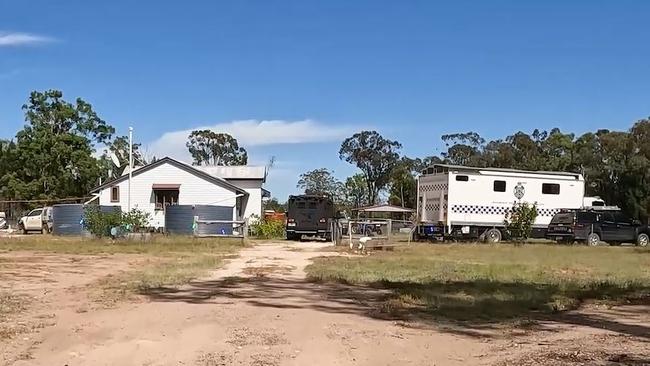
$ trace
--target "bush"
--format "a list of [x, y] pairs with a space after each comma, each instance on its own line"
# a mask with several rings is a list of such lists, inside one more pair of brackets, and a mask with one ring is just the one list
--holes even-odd
[[285, 225], [283, 221], [275, 220], [271, 219], [267, 219], [251, 218], [255, 221], [250, 226], [252, 235], [264, 239], [277, 239], [285, 237]]
[[93, 236], [100, 237], [111, 236], [111, 229], [116, 227], [123, 231], [136, 231], [147, 226], [150, 214], [137, 209], [132, 209], [131, 212], [125, 213], [118, 211], [102, 212], [99, 206], [90, 205], [85, 207], [84, 226]]
[[535, 203], [531, 205], [525, 202], [515, 202], [510, 210], [506, 212], [504, 223], [507, 236], [513, 239], [525, 240], [529, 238], [531, 234], [533, 224], [537, 216], [537, 204]]

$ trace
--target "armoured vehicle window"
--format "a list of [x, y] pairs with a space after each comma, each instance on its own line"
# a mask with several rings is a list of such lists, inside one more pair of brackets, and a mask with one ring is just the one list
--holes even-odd
[[495, 180], [493, 184], [493, 190], [496, 192], [505, 192], [506, 190], [506, 182], [501, 180]]
[[457, 180], [455, 181], [468, 181], [469, 179], [469, 177], [465, 175], [457, 175], [455, 179]]

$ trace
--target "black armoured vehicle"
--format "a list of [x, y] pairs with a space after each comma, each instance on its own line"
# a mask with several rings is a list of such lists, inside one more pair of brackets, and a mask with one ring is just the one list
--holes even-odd
[[604, 207], [598, 209], [594, 208], [588, 209], [567, 210], [555, 214], [550, 223], [547, 230], [547, 238], [562, 242], [571, 243], [575, 241], [581, 241], [591, 246], [597, 246], [601, 240], [612, 245], [619, 245], [623, 243], [635, 243], [639, 246], [648, 246], [650, 239], [650, 229], [637, 220], [630, 218], [618, 209], [608, 209]]
[[328, 196], [310, 195], [298, 195], [296, 196], [290, 196], [288, 200], [288, 206], [286, 230], [286, 235], [288, 240], [300, 240], [303, 236], [312, 237], [319, 237], [328, 240], [332, 240], [332, 223], [335, 218], [335, 209], [332, 201]]

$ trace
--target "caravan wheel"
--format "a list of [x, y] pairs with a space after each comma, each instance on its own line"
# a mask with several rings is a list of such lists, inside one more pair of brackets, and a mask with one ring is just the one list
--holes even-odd
[[490, 243], [497, 243], [501, 241], [502, 239], [502, 235], [499, 229], [493, 228], [487, 231], [484, 235], [485, 238], [485, 242]]

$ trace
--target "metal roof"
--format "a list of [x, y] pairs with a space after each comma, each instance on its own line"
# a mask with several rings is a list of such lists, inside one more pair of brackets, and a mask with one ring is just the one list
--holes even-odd
[[[224, 179], [207, 173], [194, 167], [178, 161], [169, 157], [165, 157], [143, 167], [133, 170], [132, 176], [136, 176], [142, 173], [153, 169], [166, 163], [196, 175], [210, 182], [232, 190], [232, 191], [246, 195], [249, 195], [245, 190], [229, 182]], [[95, 192], [130, 178], [128, 174], [114, 179], [92, 189], [90, 192]]]
[[505, 172], [517, 173], [536, 174], [553, 175], [562, 176], [566, 176], [579, 177], [582, 175], [579, 173], [568, 172], [546, 171], [535, 171], [515, 169], [509, 168], [475, 167], [471, 167], [458, 165], [446, 164], [434, 164], [430, 167], [441, 167], [453, 170], [476, 171], [482, 171]]
[[366, 212], [373, 212], [394, 213], [410, 213], [415, 211], [415, 210], [403, 207], [386, 204], [378, 205], [362, 207], [352, 209], [353, 211]]
[[262, 166], [218, 166], [210, 165], [208, 166], [193, 166], [196, 168], [214, 176], [225, 179], [240, 180], [250, 179], [251, 180], [265, 180], [266, 176], [266, 167]]

